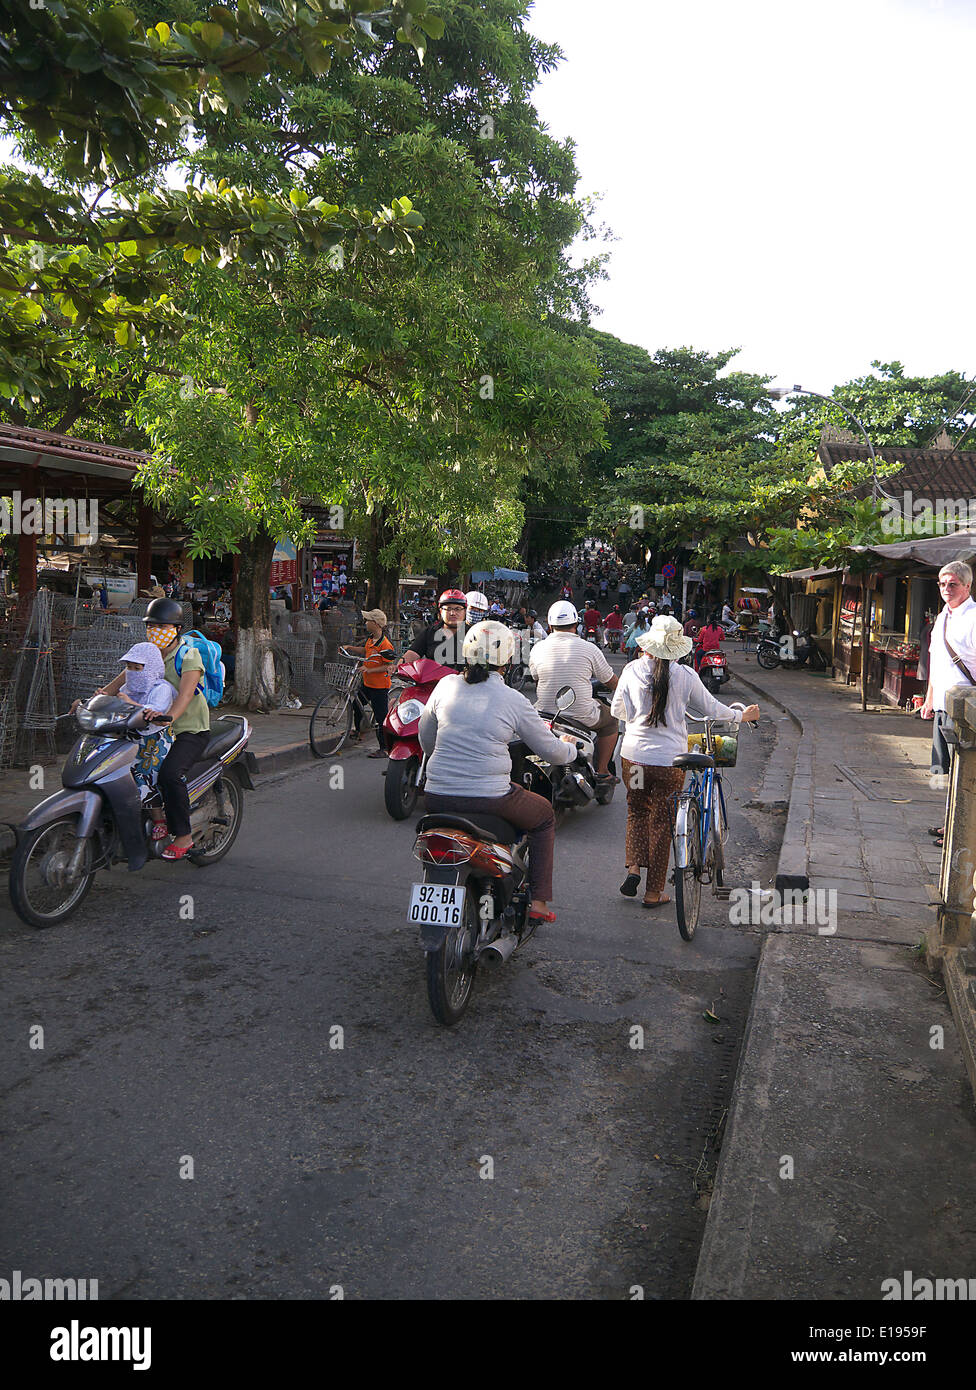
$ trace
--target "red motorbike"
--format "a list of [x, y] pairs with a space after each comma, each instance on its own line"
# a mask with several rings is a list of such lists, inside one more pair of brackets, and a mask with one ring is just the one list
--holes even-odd
[[727, 658], [723, 652], [716, 650], [702, 653], [698, 664], [698, 671], [703, 683], [712, 695], [717, 695], [721, 685], [731, 680], [727, 665]]
[[406, 819], [414, 809], [421, 789], [420, 774], [423, 752], [419, 740], [419, 722], [425, 706], [436, 684], [446, 676], [455, 674], [453, 670], [426, 657], [400, 666], [398, 674], [410, 682], [400, 693], [396, 703], [390, 710], [384, 722], [389, 755], [385, 778], [384, 798], [387, 811], [396, 820]]

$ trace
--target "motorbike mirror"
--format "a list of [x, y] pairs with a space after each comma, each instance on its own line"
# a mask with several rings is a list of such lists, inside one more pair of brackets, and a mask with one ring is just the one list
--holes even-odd
[[557, 692], [556, 701], [556, 707], [559, 712], [569, 707], [574, 703], [576, 698], [572, 687], [567, 685], [563, 687]]

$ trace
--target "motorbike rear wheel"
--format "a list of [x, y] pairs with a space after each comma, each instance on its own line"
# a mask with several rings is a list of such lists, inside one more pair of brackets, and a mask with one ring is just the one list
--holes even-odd
[[720, 686], [720, 681], [707, 670], [701, 677], [702, 681], [706, 688], [713, 696], [717, 696]]
[[419, 771], [419, 759], [413, 756], [407, 760], [388, 761], [384, 783], [384, 798], [387, 811], [394, 820], [403, 820], [409, 817], [416, 805], [419, 793], [418, 775]]
[[9, 889], [12, 905], [23, 921], [39, 929], [54, 926], [66, 920], [79, 906], [88, 892], [94, 877], [92, 839], [85, 840], [79, 873], [71, 883], [60, 881], [77, 847], [76, 818], [71, 815], [42, 827], [20, 839], [14, 853], [9, 876]]
[[444, 1026], [454, 1026], [463, 1015], [470, 1000], [477, 968], [474, 952], [478, 931], [478, 918], [470, 884], [459, 927], [449, 929], [442, 944], [437, 950], [426, 952], [426, 980], [429, 1005], [436, 1020]]
[[780, 658], [778, 649], [774, 644], [767, 642], [761, 642], [757, 649], [757, 662], [763, 669], [772, 670], [779, 666]]
[[[197, 867], [203, 867], [216, 863], [226, 855], [235, 841], [242, 822], [244, 799], [243, 789], [235, 777], [229, 773], [223, 777], [223, 787], [227, 810], [228, 825], [224, 826], [214, 826], [206, 839], [196, 842], [193, 851], [186, 857]], [[204, 795], [216, 801], [216, 792], [212, 789]]]

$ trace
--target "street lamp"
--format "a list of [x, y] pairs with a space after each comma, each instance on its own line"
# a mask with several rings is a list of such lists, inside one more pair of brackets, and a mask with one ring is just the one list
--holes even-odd
[[835, 399], [795, 384], [791, 387], [777, 387], [767, 388], [766, 393], [771, 399], [780, 400], [794, 394], [805, 394], [822, 400], [835, 407], [856, 425], [864, 438], [872, 464], [873, 478], [873, 500], [877, 501], [879, 495], [887, 501], [895, 500], [881, 486], [878, 479], [876, 455], [866, 430], [862, 423], [850, 410]]

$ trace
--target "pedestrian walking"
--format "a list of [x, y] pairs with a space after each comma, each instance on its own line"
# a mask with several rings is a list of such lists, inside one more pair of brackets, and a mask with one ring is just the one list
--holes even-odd
[[673, 767], [674, 758], [688, 751], [686, 713], [737, 723], [755, 721], [760, 715], [756, 704], [739, 713], [712, 697], [693, 668], [678, 663], [691, 649], [692, 639], [684, 634], [679, 621], [662, 614], [636, 639], [641, 655], [622, 672], [611, 705], [611, 714], [625, 721], [621, 758], [628, 807], [625, 845], [626, 877], [619, 890], [625, 896], [637, 896], [642, 868], [645, 872], [644, 908], [655, 908], [672, 901], [664, 892], [670, 855], [672, 812], [669, 802], [683, 787], [685, 770]]

